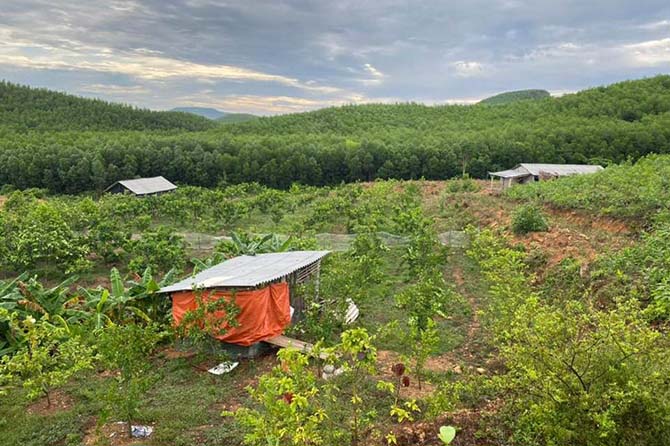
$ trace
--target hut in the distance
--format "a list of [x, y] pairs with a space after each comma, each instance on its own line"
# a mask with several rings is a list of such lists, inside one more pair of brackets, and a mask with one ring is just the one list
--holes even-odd
[[505, 189], [513, 185], [558, 178], [564, 176], [596, 173], [603, 170], [603, 166], [595, 165], [567, 164], [544, 164], [522, 163], [512, 169], [494, 172], [489, 172], [492, 188], [494, 178], [499, 178], [501, 182], [501, 189]]
[[107, 188], [104, 192], [113, 193], [131, 194], [137, 196], [142, 196], [157, 195], [173, 191], [178, 187], [160, 175], [157, 177], [132, 179], [128, 180], [121, 180], [116, 182]]

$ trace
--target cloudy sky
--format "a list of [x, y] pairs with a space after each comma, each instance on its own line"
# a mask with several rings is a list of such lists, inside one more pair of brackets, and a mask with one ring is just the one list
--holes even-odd
[[670, 1], [666, 0], [352, 0], [2, 0], [0, 15], [0, 79], [157, 109], [167, 109], [177, 106], [206, 106], [228, 111], [267, 114], [285, 113], [348, 103], [413, 101], [429, 103], [470, 102], [507, 89], [543, 88], [557, 94], [631, 78], [670, 73]]

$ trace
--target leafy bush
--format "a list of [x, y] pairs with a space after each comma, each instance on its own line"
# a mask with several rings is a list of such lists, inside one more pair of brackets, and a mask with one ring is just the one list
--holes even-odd
[[443, 311], [449, 295], [446, 285], [442, 276], [438, 274], [423, 277], [415, 284], [409, 286], [396, 296], [396, 303], [407, 314], [409, 331], [405, 334], [406, 341], [411, 347], [411, 355], [420, 390], [422, 385], [423, 370], [428, 357], [435, 351], [439, 341], [439, 335], [435, 317], [439, 315], [444, 316]]
[[470, 253], [477, 260], [490, 284], [489, 322], [494, 341], [506, 366], [506, 372], [492, 381], [505, 396], [503, 409], [499, 414], [499, 423], [512, 425], [513, 429], [508, 439], [517, 444], [538, 445], [619, 445], [622, 438], [629, 445], [663, 445], [669, 442], [670, 415], [669, 390], [665, 378], [670, 372], [670, 360], [667, 339], [647, 324], [640, 307], [634, 299], [618, 302], [610, 309], [600, 310], [589, 300], [548, 302], [534, 290], [527, 275], [522, 253], [508, 248], [488, 230], [475, 235]]
[[[256, 446], [275, 445], [359, 445], [375, 430], [374, 425], [379, 413], [372, 408], [377, 401], [384, 398], [372, 397], [368, 392], [375, 370], [377, 356], [372, 337], [363, 329], [359, 328], [342, 332], [340, 343], [325, 349], [319, 342], [310, 355], [291, 348], [281, 350], [278, 354], [280, 363], [272, 372], [261, 377], [256, 387], [248, 389], [252, 399], [255, 403], [252, 407], [239, 409], [235, 412], [224, 412], [223, 416], [234, 416], [245, 432], [245, 444]], [[310, 369], [309, 358], [322, 363], [320, 356], [326, 357], [326, 366]], [[313, 372], [319, 373], [331, 368], [329, 380], [317, 379]], [[416, 403], [408, 405], [414, 408]]]
[[151, 324], [144, 326], [131, 324], [126, 326], [112, 325], [99, 332], [98, 347], [103, 364], [112, 370], [118, 370], [118, 374], [110, 382], [105, 398], [107, 405], [103, 418], [113, 415], [117, 416], [127, 423], [128, 434], [130, 438], [132, 420], [137, 417], [141, 397], [154, 383], [157, 378], [155, 374], [149, 357], [158, 343], [166, 334], [160, 330], [159, 325]]
[[165, 226], [160, 226], [154, 230], [144, 232], [140, 238], [136, 240], [132, 240], [127, 244], [127, 249], [131, 256], [131, 260], [128, 266], [129, 270], [136, 272], [142, 272], [147, 268], [160, 273], [164, 273], [173, 269], [178, 271], [182, 269], [186, 263], [186, 245], [184, 239]]
[[250, 396], [259, 405], [257, 409], [242, 408], [234, 412], [224, 412], [224, 415], [233, 416], [247, 432], [244, 438], [244, 444], [262, 446], [270, 444], [300, 446], [308, 444], [322, 444], [325, 430], [322, 426], [327, 417], [326, 413], [322, 410], [318, 401], [319, 392], [314, 374], [308, 370], [309, 361], [307, 356], [297, 350], [288, 348], [281, 350], [278, 354], [280, 365], [274, 368], [271, 373], [261, 376], [256, 387], [249, 389]]
[[529, 204], [520, 207], [515, 210], [512, 216], [512, 229], [515, 234], [525, 234], [531, 232], [543, 232], [548, 230], [549, 226], [545, 216], [539, 207], [535, 205]]
[[445, 190], [449, 193], [477, 192], [482, 188], [475, 180], [468, 177], [458, 179], [454, 179], [447, 181]]
[[66, 383], [75, 373], [91, 367], [93, 357], [92, 350], [76, 337], [71, 336], [65, 328], [52, 325], [46, 316], [38, 320], [31, 317], [19, 320], [17, 313], [10, 314], [0, 307], [0, 322], [8, 322], [13, 331], [20, 332], [19, 336], [24, 340], [24, 345], [11, 355], [4, 356], [0, 362], [0, 388], [3, 381], [9, 383], [20, 381], [23, 387], [28, 391], [27, 396], [32, 399], [42, 395], [47, 397], [48, 406], [51, 405], [51, 390]]
[[592, 277], [600, 296], [608, 300], [614, 299], [623, 292], [636, 297], [648, 304], [644, 313], [652, 320], [665, 320], [670, 319], [670, 277], [668, 273], [670, 254], [670, 214], [662, 213], [656, 218], [656, 222], [651, 231], [642, 234], [641, 242], [599, 259], [593, 267]]
[[72, 230], [65, 217], [53, 206], [44, 202], [24, 207], [19, 211], [4, 218], [4, 237], [0, 238], [5, 243], [6, 255], [3, 262], [15, 270], [31, 269], [41, 265], [61, 265], [66, 273], [87, 270], [90, 265], [86, 259], [89, 249], [83, 238]]
[[223, 254], [228, 257], [234, 257], [242, 255], [254, 255], [262, 253], [281, 252], [289, 251], [293, 242], [292, 237], [282, 240], [277, 234], [255, 235], [247, 233], [242, 233], [232, 232], [230, 240], [223, 240], [216, 245], [215, 251]]

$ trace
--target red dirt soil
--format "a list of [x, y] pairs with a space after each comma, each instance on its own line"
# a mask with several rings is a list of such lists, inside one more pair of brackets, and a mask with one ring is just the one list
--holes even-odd
[[42, 397], [27, 407], [27, 412], [31, 414], [36, 414], [41, 416], [50, 415], [56, 413], [70, 410], [74, 404], [74, 400], [66, 393], [62, 390], [59, 389], [51, 391], [50, 395], [51, 404], [49, 407], [47, 397]]

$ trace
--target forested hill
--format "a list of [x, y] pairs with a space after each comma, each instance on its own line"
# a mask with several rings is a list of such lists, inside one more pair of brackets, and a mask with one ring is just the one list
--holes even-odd
[[116, 104], [94, 99], [90, 99], [43, 89], [33, 88], [0, 81], [0, 128], [22, 131], [103, 130], [203, 130], [216, 126], [212, 122], [204, 118], [191, 114], [175, 112], [161, 112], [135, 108], [127, 105]]
[[569, 131], [577, 122], [581, 125], [607, 121], [617, 125], [623, 121], [632, 122], [670, 111], [670, 76], [664, 75], [640, 80], [622, 82], [605, 87], [594, 88], [556, 98], [550, 97], [533, 101], [519, 101], [494, 107], [483, 105], [456, 105], [430, 106], [414, 103], [354, 105], [328, 108], [306, 113], [260, 118], [252, 121], [225, 127], [226, 133], [263, 135], [328, 134], [363, 137], [367, 139], [382, 138], [405, 131], [421, 131], [423, 136], [444, 137], [448, 135], [450, 140], [481, 132], [504, 134], [511, 127], [518, 126], [520, 131], [539, 130], [553, 131], [558, 126], [566, 125], [565, 131]]
[[549, 92], [545, 90], [531, 89], [523, 90], [501, 93], [490, 97], [479, 102], [482, 104], [497, 105], [506, 104], [523, 100], [533, 100], [546, 98], [551, 96]]
[[[162, 175], [174, 182], [204, 186], [256, 181], [273, 187], [285, 188], [296, 182], [315, 185], [324, 185], [381, 178], [416, 179], [444, 179], [465, 173], [485, 179], [487, 172], [508, 168], [520, 162], [581, 163], [593, 162], [607, 164], [636, 159], [651, 153], [670, 153], [670, 76], [658, 76], [653, 78], [624, 82], [564, 96], [492, 106], [483, 104], [467, 106], [429, 106], [414, 104], [344, 106], [299, 114], [261, 118], [229, 125], [206, 120], [214, 129], [200, 132], [98, 131], [19, 132], [0, 128], [0, 185], [9, 184], [19, 188], [42, 187], [58, 192], [76, 192], [93, 189], [100, 190], [118, 179]], [[103, 109], [145, 113], [125, 107], [99, 103]], [[10, 122], [20, 125], [22, 117], [5, 112]], [[41, 122], [35, 116], [27, 115], [29, 122]]]

